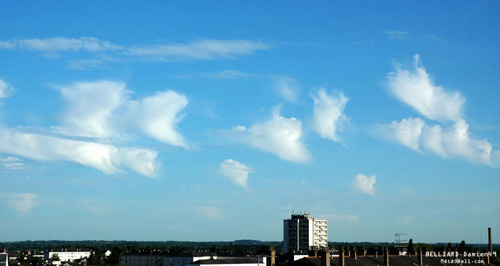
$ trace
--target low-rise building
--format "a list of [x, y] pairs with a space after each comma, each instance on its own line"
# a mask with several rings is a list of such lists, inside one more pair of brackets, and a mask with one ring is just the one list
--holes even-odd
[[216, 259], [212, 258], [204, 260], [199, 260], [191, 263], [189, 266], [266, 266], [266, 257], [241, 257], [237, 258], [222, 258]]
[[198, 254], [194, 253], [187, 255], [179, 256], [157, 255], [120, 255], [120, 264], [127, 266], [156, 266], [160, 265], [165, 266], [186, 266], [195, 261], [208, 259], [213, 258], [218, 258], [212, 254]]
[[92, 255], [92, 251], [88, 249], [61, 249], [59, 250], [54, 250], [46, 251], [44, 255], [44, 259], [47, 260], [52, 260], [54, 257], [58, 257], [60, 262], [71, 262], [75, 260], [83, 259], [88, 258]]

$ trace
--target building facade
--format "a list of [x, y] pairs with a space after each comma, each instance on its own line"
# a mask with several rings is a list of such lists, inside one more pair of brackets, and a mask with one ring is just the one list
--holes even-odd
[[8, 260], [9, 262], [8, 254], [5, 252], [1, 253], [0, 254], [0, 266], [7, 266], [9, 265]]
[[314, 219], [311, 214], [292, 214], [290, 219], [284, 219], [284, 236], [283, 249], [284, 253], [297, 252], [305, 252], [309, 251], [311, 247], [317, 247], [319, 248], [328, 246], [328, 241], [327, 220]]
[[88, 258], [91, 256], [92, 252], [91, 250], [81, 249], [62, 249], [60, 250], [52, 250], [45, 252], [44, 257], [45, 260], [49, 260], [56, 256], [57, 257], [59, 258], [59, 261], [64, 262], [71, 262], [75, 260], [78, 260]]
[[157, 265], [166, 266], [186, 266], [196, 261], [201, 260], [207, 260], [211, 258], [217, 259], [217, 255], [195, 255], [177, 256], [155, 255], [120, 255], [120, 264], [126, 266], [159, 266]]

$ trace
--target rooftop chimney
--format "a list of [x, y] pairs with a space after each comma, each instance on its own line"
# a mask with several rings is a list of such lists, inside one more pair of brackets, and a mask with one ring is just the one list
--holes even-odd
[[488, 231], [489, 247], [489, 252], [491, 252], [492, 254], [493, 250], [492, 243], [491, 226], [490, 228], [489, 226]]
[[328, 247], [325, 247], [321, 252], [321, 265], [324, 266], [330, 266], [330, 251]]
[[357, 260], [357, 250], [355, 246], [353, 248], [353, 255], [355, 260]]
[[276, 264], [275, 262], [276, 252], [274, 248], [274, 246], [270, 246], [269, 248], [270, 258], [269, 260], [266, 260], [266, 266], [275, 266]]
[[418, 265], [423, 265], [423, 260], [422, 249], [420, 246], [418, 249]]
[[384, 250], [384, 264], [385, 266], [389, 266], [389, 252], [388, 247], [385, 247]]
[[341, 248], [339, 252], [339, 266], [345, 266], [345, 259], [344, 252], [344, 248], [342, 245]]

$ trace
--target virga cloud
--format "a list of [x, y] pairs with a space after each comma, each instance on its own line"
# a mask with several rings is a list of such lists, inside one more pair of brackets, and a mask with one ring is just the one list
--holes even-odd
[[63, 114], [63, 123], [62, 128], [76, 135], [101, 138], [109, 138], [116, 137], [128, 132], [140, 132], [166, 144], [187, 148], [188, 146], [184, 138], [177, 130], [177, 125], [183, 118], [181, 112], [188, 103], [188, 99], [183, 95], [173, 91], [166, 91], [158, 92], [154, 95], [138, 100], [133, 100], [130, 96], [131, 92], [126, 90], [126, 84], [122, 82], [106, 81], [80, 82], [60, 89], [67, 106]]
[[398, 99], [407, 104], [424, 116], [432, 120], [445, 121], [449, 120], [456, 121], [462, 117], [463, 113], [463, 107], [465, 100], [459, 92], [446, 92], [443, 87], [435, 85], [429, 76], [424, 67], [419, 64], [420, 57], [417, 53], [414, 58], [414, 71], [410, 70], [404, 69], [399, 66], [396, 67], [396, 72], [391, 72], [388, 77], [389, 81], [389, 87], [391, 91]]
[[[468, 124], [463, 117], [463, 106], [466, 99], [458, 92], [448, 92], [442, 86], [438, 86], [433, 83], [425, 69], [419, 62], [419, 55], [415, 55], [414, 70], [403, 69], [398, 65], [396, 72], [388, 74], [389, 86], [392, 93], [400, 100], [410, 106], [422, 115], [431, 120], [435, 120], [437, 124], [429, 124], [420, 117], [403, 119], [399, 122], [395, 121], [388, 125], [378, 125], [386, 137], [402, 144], [416, 151], [429, 151], [443, 157], [461, 157], [473, 162], [488, 164], [494, 164], [492, 157], [497, 160], [498, 152], [493, 150], [491, 144], [485, 139], [480, 140], [471, 137]], [[444, 126], [438, 123], [453, 122], [451, 126]]]

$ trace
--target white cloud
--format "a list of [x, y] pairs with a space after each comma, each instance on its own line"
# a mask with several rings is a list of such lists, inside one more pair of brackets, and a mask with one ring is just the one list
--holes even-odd
[[30, 211], [36, 204], [37, 195], [33, 193], [0, 193], [0, 203], [1, 203], [23, 214], [26, 214], [30, 212]]
[[170, 44], [158, 45], [140, 46], [127, 48], [127, 53], [131, 56], [137, 57], [143, 60], [163, 61], [182, 60], [212, 60], [222, 58], [234, 58], [240, 55], [247, 55], [259, 50], [265, 50], [271, 48], [271, 46], [262, 42], [242, 40], [201, 40], [183, 44]]
[[182, 120], [183, 116], [179, 114], [185, 107], [188, 103], [188, 99], [185, 96], [173, 91], [166, 91], [162, 92], [157, 92], [156, 95], [144, 98], [139, 102], [135, 102], [130, 109], [130, 117], [137, 123], [137, 127], [144, 133], [149, 136], [164, 143], [187, 148], [189, 148], [184, 138], [177, 130], [177, 124]]
[[245, 188], [248, 188], [248, 184], [247, 184], [249, 172], [250, 174], [254, 170], [243, 163], [230, 159], [228, 159], [220, 164], [219, 172], [234, 183]]
[[336, 134], [338, 130], [339, 123], [347, 119], [343, 112], [344, 112], [345, 107], [348, 100], [341, 92], [336, 95], [328, 95], [324, 89], [320, 89], [316, 94], [312, 93], [311, 96], [314, 100], [313, 123], [313, 128], [321, 137], [335, 141], [339, 141], [339, 140]]
[[390, 125], [385, 126], [386, 137], [394, 140], [417, 151], [421, 151], [421, 147], [442, 157], [447, 157], [451, 156], [464, 158], [470, 161], [487, 164], [492, 164], [492, 157], [496, 156], [492, 150], [492, 146], [486, 139], [480, 140], [469, 137], [468, 125], [465, 121], [461, 119], [448, 128], [443, 128], [439, 125], [428, 126], [421, 118], [408, 118], [398, 122], [393, 121]]
[[96, 82], [80, 82], [60, 89], [67, 106], [63, 116], [63, 123], [62, 128], [75, 135], [102, 138], [113, 138], [120, 137], [124, 132], [137, 131], [164, 143], [187, 148], [188, 146], [184, 138], [177, 130], [177, 125], [183, 117], [180, 113], [189, 102], [184, 95], [171, 91], [163, 91], [137, 101], [130, 99], [131, 92], [127, 91], [125, 83], [112, 81], [98, 81]]
[[281, 159], [293, 162], [304, 162], [310, 160], [310, 153], [302, 142], [302, 122], [293, 117], [287, 118], [280, 115], [280, 108], [275, 106], [272, 118], [266, 122], [256, 124], [247, 129], [243, 126], [238, 126], [232, 130], [244, 143], [250, 146], [279, 156]]
[[409, 35], [408, 32], [402, 31], [385, 31], [384, 34], [385, 34], [391, 38], [391, 39], [396, 40], [402, 40], [407, 39]]
[[0, 152], [32, 159], [40, 161], [56, 161], [61, 160], [75, 162], [85, 166], [94, 168], [108, 174], [114, 174], [122, 171], [124, 167], [143, 175], [151, 177], [155, 176], [158, 165], [155, 160], [157, 156], [156, 152], [151, 150], [145, 149], [122, 147], [116, 147], [111, 145], [75, 140], [66, 139], [53, 136], [48, 136], [29, 133], [18, 132], [14, 130], [4, 128], [0, 128]]
[[8, 97], [12, 93], [13, 89], [11, 86], [10, 86], [5, 82], [1, 79], [0, 80], [0, 99]]
[[392, 139], [416, 151], [420, 151], [420, 147], [419, 140], [423, 129], [426, 123], [422, 119], [418, 118], [410, 118], [404, 119], [400, 122], [393, 121], [388, 127], [390, 130], [385, 134], [387, 138]]
[[401, 68], [397, 66], [396, 72], [389, 73], [388, 77], [389, 81], [389, 87], [391, 91], [397, 98], [410, 106], [423, 115], [432, 120], [445, 121], [458, 121], [462, 116], [465, 99], [457, 92], [447, 92], [440, 86], [436, 86], [430, 78], [424, 67], [419, 64], [419, 55], [415, 55], [414, 70], [412, 71]]
[[284, 76], [283, 76], [275, 78], [276, 85], [275, 83], [275, 89], [279, 96], [285, 100], [289, 102], [294, 103], [297, 101], [298, 95], [298, 88], [295, 80], [291, 78]]
[[61, 89], [61, 93], [66, 103], [66, 109], [64, 113], [63, 123], [64, 127], [76, 134], [84, 136], [99, 137], [103, 138], [119, 134], [119, 130], [115, 130], [116, 122], [113, 116], [113, 112], [120, 107], [127, 104], [129, 92], [125, 91], [125, 83], [121, 82], [107, 81], [98, 81], [96, 82], [79, 82], [72, 85]]
[[6, 168], [16, 170], [23, 168], [24, 165], [19, 158], [11, 156], [7, 156], [9, 157], [1, 158], [0, 156], [0, 161], [3, 165]]
[[417, 151], [424, 149], [443, 157], [461, 157], [470, 161], [493, 165], [497, 163], [499, 152], [492, 150], [492, 146], [486, 139], [480, 140], [470, 137], [469, 126], [463, 118], [463, 106], [466, 100], [457, 92], [451, 93], [447, 92], [440, 86], [434, 85], [423, 67], [419, 65], [419, 56], [415, 54], [415, 71], [409, 71], [397, 67], [396, 73], [389, 73], [390, 88], [397, 98], [409, 105], [426, 117], [439, 122], [452, 121], [452, 126], [444, 127], [438, 124], [428, 125], [421, 117], [404, 119], [400, 122], [393, 121], [390, 125], [381, 126], [386, 137], [394, 140]]
[[375, 190], [376, 176], [374, 175], [369, 176], [369, 177], [363, 174], [357, 174], [355, 178], [353, 184], [354, 187], [358, 192], [370, 195], [375, 195]]

